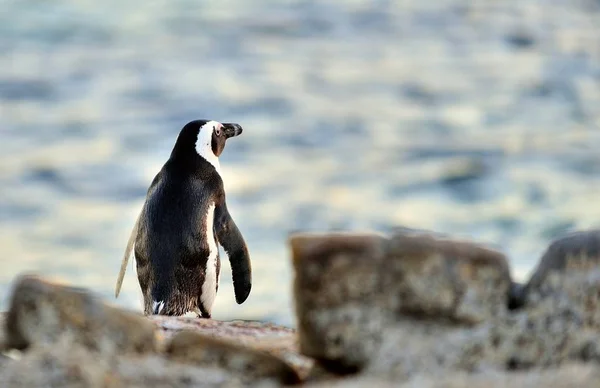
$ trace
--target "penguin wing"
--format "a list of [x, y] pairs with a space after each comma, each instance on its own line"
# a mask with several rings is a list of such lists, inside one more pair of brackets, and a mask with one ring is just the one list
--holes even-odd
[[[138, 216], [135, 223], [130, 235], [124, 254], [119, 274], [117, 280], [115, 290], [115, 298], [118, 298], [121, 289], [129, 259], [132, 253], [133, 248], [138, 232], [140, 220], [143, 212], [143, 208]], [[162, 169], [154, 178], [150, 185], [147, 194], [147, 198], [159, 182], [162, 176]]]
[[118, 298], [120, 291], [124, 278], [129, 259], [131, 255], [134, 243], [137, 236], [138, 229], [141, 216], [141, 213], [140, 213], [131, 232], [124, 254], [119, 274], [117, 280], [115, 291], [115, 298]]
[[247, 247], [242, 235], [228, 211], [225, 200], [215, 206], [215, 218], [214, 225], [218, 241], [227, 253], [231, 267], [235, 297], [238, 304], [242, 304], [247, 298], [251, 290], [251, 266], [250, 259]]

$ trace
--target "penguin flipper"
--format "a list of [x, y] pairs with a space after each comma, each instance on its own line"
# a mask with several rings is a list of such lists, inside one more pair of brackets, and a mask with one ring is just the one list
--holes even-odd
[[231, 266], [234, 290], [236, 302], [240, 304], [244, 303], [251, 291], [251, 281], [252, 275], [250, 258], [247, 247], [242, 235], [228, 211], [225, 201], [215, 206], [215, 217], [214, 226], [219, 243], [224, 249], [228, 256]]
[[129, 259], [132, 253], [134, 243], [137, 236], [139, 223], [141, 217], [141, 213], [140, 213], [131, 232], [124, 254], [119, 274], [117, 279], [115, 291], [115, 298], [118, 298], [121, 289]]
[[[143, 208], [136, 220], [131, 232], [123, 257], [122, 262], [115, 289], [115, 298], [117, 298], [120, 292], [124, 278], [129, 259], [131, 255], [138, 232], [140, 220], [142, 216]], [[161, 178], [163, 174], [163, 169], [155, 176], [150, 185], [147, 192], [147, 197], [151, 195], [151, 194], [159, 183]]]

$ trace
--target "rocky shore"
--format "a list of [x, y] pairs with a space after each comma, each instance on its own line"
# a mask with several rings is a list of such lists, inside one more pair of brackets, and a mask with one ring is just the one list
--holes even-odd
[[534, 274], [525, 285], [513, 282], [507, 257], [497, 249], [431, 232], [399, 228], [391, 235], [336, 233], [290, 235], [289, 242], [295, 276], [293, 287], [297, 324], [297, 330], [262, 322], [236, 321], [225, 322], [181, 317], [147, 317], [112, 306], [90, 291], [55, 283], [35, 275], [23, 274], [14, 281], [9, 310], [1, 317], [0, 344], [0, 387], [205, 387], [264, 386], [355, 387], [371, 386], [465, 387], [470, 386], [503, 387], [600, 387], [600, 231], [594, 230], [574, 233], [552, 242], [541, 259]]

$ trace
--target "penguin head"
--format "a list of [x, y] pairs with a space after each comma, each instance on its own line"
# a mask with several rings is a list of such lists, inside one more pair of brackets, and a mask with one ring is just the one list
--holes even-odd
[[174, 155], [186, 155], [197, 154], [213, 165], [219, 171], [219, 166], [218, 159], [225, 147], [227, 139], [240, 135], [243, 129], [239, 124], [233, 123], [222, 123], [212, 120], [195, 120], [186, 124], [181, 130], [173, 151]]

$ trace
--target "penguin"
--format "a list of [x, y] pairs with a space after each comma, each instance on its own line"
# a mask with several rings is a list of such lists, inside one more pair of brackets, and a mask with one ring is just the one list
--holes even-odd
[[133, 254], [136, 265], [138, 281], [142, 292], [144, 315], [159, 315], [180, 316], [192, 312], [203, 318], [211, 318], [213, 304], [218, 290], [221, 265], [218, 244], [222, 246], [228, 257], [231, 265], [235, 299], [238, 304], [244, 303], [251, 292], [251, 263], [246, 242], [228, 210], [219, 161], [227, 140], [242, 134], [242, 126], [234, 123], [222, 123], [211, 120], [194, 120], [186, 124], [180, 131], [169, 158], [153, 179], [147, 191], [145, 202], [132, 230], [124, 253], [115, 291], [115, 298], [118, 297], [129, 258]]

